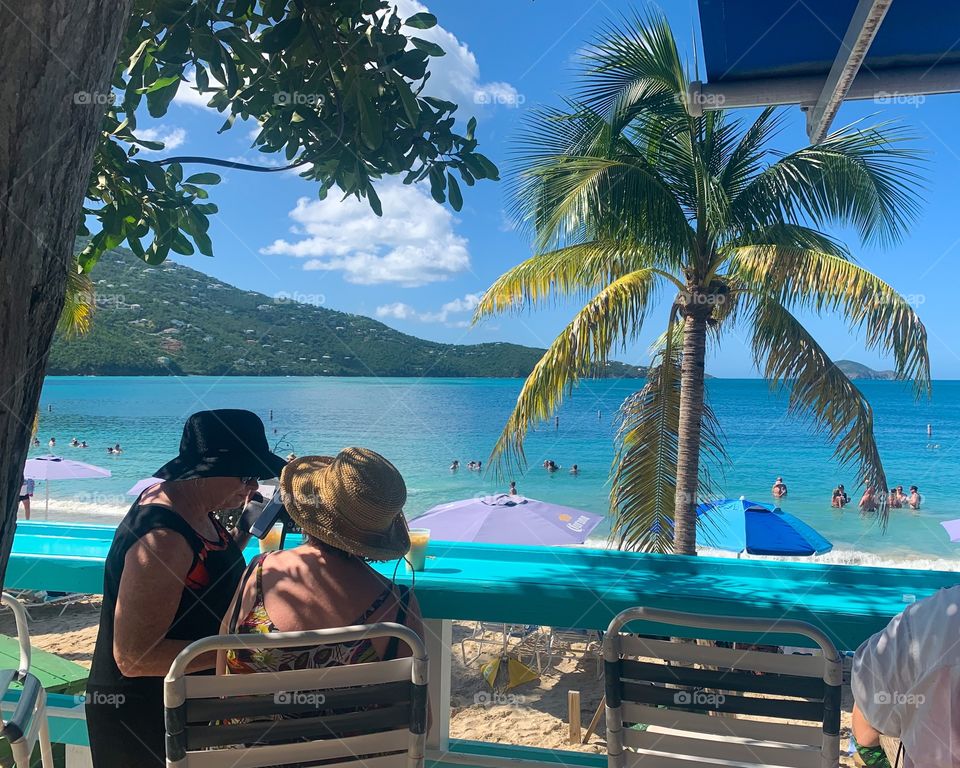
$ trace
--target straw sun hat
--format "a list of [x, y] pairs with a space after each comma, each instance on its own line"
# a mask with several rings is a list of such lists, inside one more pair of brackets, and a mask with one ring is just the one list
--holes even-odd
[[398, 470], [385, 458], [371, 450], [353, 447], [342, 450], [335, 458], [326, 456], [300, 456], [286, 465], [280, 476], [281, 496], [286, 509], [292, 518], [308, 535], [347, 552], [373, 560], [394, 560], [406, 554], [410, 546], [407, 526], [402, 510], [407, 494], [404, 481]]

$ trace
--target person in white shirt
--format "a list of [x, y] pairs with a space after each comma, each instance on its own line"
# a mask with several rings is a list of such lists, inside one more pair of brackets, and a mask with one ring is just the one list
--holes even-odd
[[855, 702], [852, 725], [857, 743], [864, 747], [877, 746], [882, 735], [900, 740], [903, 749], [897, 764], [904, 767], [960, 766], [960, 618], [960, 586], [940, 590], [928, 598], [912, 604], [891, 620], [887, 627], [864, 642], [855, 654], [851, 682]]
[[31, 506], [31, 499], [35, 491], [35, 483], [33, 479], [29, 478], [23, 478], [19, 495], [19, 503], [23, 505], [25, 513], [25, 519], [30, 521]]

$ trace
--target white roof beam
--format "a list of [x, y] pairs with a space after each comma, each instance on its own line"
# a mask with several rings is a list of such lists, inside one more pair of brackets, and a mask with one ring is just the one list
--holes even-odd
[[859, 0], [851, 21], [829, 73], [815, 104], [807, 110], [807, 134], [813, 144], [823, 139], [856, 77], [884, 18], [893, 0]]
[[[776, 105], [815, 104], [823, 88], [823, 76], [795, 76], [787, 77], [725, 82], [717, 85], [695, 81], [691, 83], [686, 102], [689, 113], [699, 117], [704, 111]], [[894, 102], [917, 96], [960, 92], [960, 64], [939, 64], [935, 67], [919, 66], [885, 69], [874, 72], [861, 72], [849, 87], [845, 95], [845, 100], [875, 100], [879, 102]]]

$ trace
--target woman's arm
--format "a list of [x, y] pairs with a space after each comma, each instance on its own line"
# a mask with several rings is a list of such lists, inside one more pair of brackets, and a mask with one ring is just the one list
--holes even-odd
[[[181, 535], [169, 529], [156, 529], [143, 536], [127, 553], [120, 582], [115, 612], [113, 653], [119, 670], [125, 677], [165, 676], [175, 657], [190, 643], [165, 638], [175, 617], [184, 587], [184, 580], [193, 562], [193, 551]], [[189, 672], [214, 667], [214, 654], [207, 654], [191, 663]]]

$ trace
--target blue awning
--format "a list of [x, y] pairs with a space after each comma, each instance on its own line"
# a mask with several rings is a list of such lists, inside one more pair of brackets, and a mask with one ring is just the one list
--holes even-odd
[[725, 0], [699, 0], [706, 83], [694, 83], [690, 95], [691, 113], [703, 109], [774, 104], [800, 104], [808, 111], [808, 132], [814, 140], [824, 135], [842, 100], [960, 92], [960, 4], [931, 0]]

